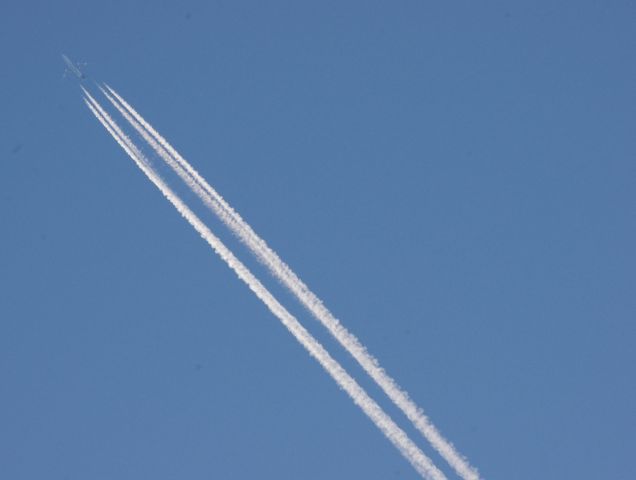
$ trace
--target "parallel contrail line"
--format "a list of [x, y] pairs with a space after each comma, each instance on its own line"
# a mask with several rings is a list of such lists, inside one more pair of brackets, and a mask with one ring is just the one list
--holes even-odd
[[380, 365], [378, 361], [368, 352], [355, 335], [348, 331], [330, 311], [325, 307], [323, 303], [277, 254], [255, 233], [251, 227], [195, 169], [129, 104], [113, 89], [107, 85], [108, 92], [102, 88], [101, 90], [126, 119], [173, 169], [191, 189], [215, 213], [270, 271], [279, 281], [284, 284], [331, 334], [358, 362], [366, 372], [373, 379], [455, 471], [465, 480], [479, 480], [479, 475], [477, 471], [436, 428], [422, 410]]
[[158, 175], [150, 166], [145, 157], [95, 99], [84, 89], [86, 103], [90, 110], [148, 178], [174, 206], [177, 210], [206, 241], [236, 274], [283, 324], [297, 340], [319, 363], [394, 445], [423, 478], [431, 480], [446, 480], [445, 476], [432, 462], [408, 437], [364, 390], [324, 348], [275, 298], [260, 282], [209, 229], [181, 199]]

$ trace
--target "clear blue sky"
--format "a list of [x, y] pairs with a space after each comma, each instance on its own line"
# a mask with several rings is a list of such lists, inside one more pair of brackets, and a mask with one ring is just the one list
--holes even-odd
[[[635, 479], [636, 330], [635, 258], [636, 98], [636, 7], [633, 2], [226, 2], [6, 2], [0, 14], [0, 197], [0, 470], [3, 479], [235, 479], [417, 478], [414, 470], [160, 195], [84, 107], [75, 78], [62, 79], [61, 52], [87, 64], [90, 79], [108, 82], [128, 99], [195, 165], [363, 342], [487, 479]], [[449, 470], [349, 358], [217, 222], [209, 224], [263, 279], [443, 469]]]

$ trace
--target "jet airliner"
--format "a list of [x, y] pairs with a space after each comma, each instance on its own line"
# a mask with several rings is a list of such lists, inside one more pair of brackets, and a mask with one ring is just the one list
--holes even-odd
[[80, 70], [79, 64], [75, 64], [64, 54], [61, 55], [66, 66], [66, 71], [64, 73], [69, 72], [76, 76], [80, 81], [84, 80], [88, 77]]

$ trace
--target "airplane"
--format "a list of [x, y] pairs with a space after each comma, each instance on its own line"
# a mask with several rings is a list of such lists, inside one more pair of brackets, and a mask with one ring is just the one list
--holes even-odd
[[66, 66], [65, 74], [69, 72], [76, 76], [80, 81], [84, 80], [88, 77], [80, 70], [80, 64], [75, 64], [64, 54], [61, 55]]

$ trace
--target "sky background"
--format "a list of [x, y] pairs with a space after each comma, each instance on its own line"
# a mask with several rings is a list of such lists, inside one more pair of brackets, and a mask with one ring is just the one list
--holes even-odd
[[[433, 422], [488, 479], [636, 479], [635, 271], [636, 39], [634, 2], [413, 2], [229, 2], [6, 2], [0, 10], [0, 228], [0, 471], [7, 480], [324, 478], [415, 479], [417, 473], [144, 177], [83, 104], [76, 78], [63, 78], [62, 52], [83, 63], [90, 81], [105, 81], [119, 91], [186, 157], [322, 299], [429, 415]], [[319, 325], [210, 217], [211, 226], [449, 475], [451, 470]]]

